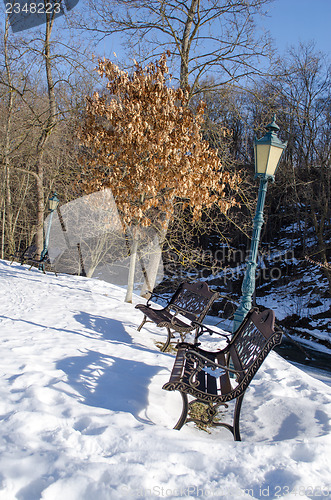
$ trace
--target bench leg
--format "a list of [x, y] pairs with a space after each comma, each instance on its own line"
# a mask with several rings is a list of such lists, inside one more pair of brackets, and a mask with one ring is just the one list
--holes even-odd
[[185, 424], [188, 412], [188, 398], [186, 393], [182, 393], [181, 391], [181, 394], [183, 402], [183, 407], [181, 415], [177, 423], [174, 428], [174, 429], [179, 430], [181, 429], [184, 424]]
[[142, 322], [138, 328], [137, 329], [138, 333], [139, 331], [140, 333], [141, 329], [147, 321], [147, 317], [145, 314]]
[[237, 398], [234, 412], [233, 431], [233, 433], [235, 441], [241, 441], [240, 431], [239, 427], [239, 423], [241, 407], [244, 395], [243, 393], [242, 395]]
[[169, 346], [170, 345], [171, 337], [171, 332], [169, 328], [167, 326], [166, 329], [167, 327], [167, 332], [168, 334], [167, 339], [164, 345], [162, 346], [161, 351], [161, 352], [165, 352]]

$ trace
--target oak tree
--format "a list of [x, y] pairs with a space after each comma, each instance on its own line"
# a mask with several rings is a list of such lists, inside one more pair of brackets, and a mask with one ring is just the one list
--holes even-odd
[[80, 133], [81, 140], [88, 153], [88, 161], [85, 154], [82, 159], [83, 166], [82, 185], [87, 193], [107, 188], [111, 188], [124, 224], [130, 228], [132, 236], [131, 261], [128, 290], [126, 300], [132, 301], [133, 275], [137, 251], [143, 228], [153, 226], [162, 240], [174, 211], [175, 202], [180, 200], [182, 207], [191, 206], [194, 220], [199, 218], [204, 207], [215, 204], [223, 213], [236, 203], [228, 191], [236, 188], [239, 182], [239, 175], [223, 171], [217, 150], [211, 148], [201, 135], [201, 126], [203, 122], [204, 104], [200, 103], [195, 114], [188, 106], [189, 92], [170, 87], [166, 56], [162, 55], [158, 61], [143, 68], [138, 64], [131, 74], [122, 70], [108, 59], [99, 60], [98, 71], [107, 81], [106, 90], [101, 94], [95, 92], [92, 97], [87, 98], [86, 119]]

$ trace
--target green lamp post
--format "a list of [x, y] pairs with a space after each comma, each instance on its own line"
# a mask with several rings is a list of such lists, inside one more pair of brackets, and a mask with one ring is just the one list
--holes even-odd
[[50, 210], [50, 215], [46, 233], [44, 245], [42, 252], [41, 251], [40, 261], [43, 261], [48, 251], [48, 247], [50, 234], [50, 231], [52, 223], [53, 214], [56, 209], [58, 205], [60, 200], [58, 199], [57, 194], [58, 193], [54, 192], [53, 196], [49, 197], [48, 204], [49, 212]]
[[266, 127], [267, 131], [266, 135], [259, 140], [255, 139], [254, 146], [255, 168], [255, 177], [260, 178], [260, 182], [257, 202], [256, 213], [253, 222], [253, 231], [250, 251], [246, 263], [246, 270], [244, 279], [242, 285], [242, 294], [240, 304], [234, 315], [233, 331], [235, 331], [240, 325], [251, 308], [252, 304], [252, 298], [255, 288], [255, 284], [257, 261], [258, 249], [261, 229], [264, 221], [263, 216], [263, 212], [267, 188], [269, 179], [273, 181], [277, 169], [283, 152], [288, 143], [282, 143], [276, 134], [280, 130], [273, 117], [273, 121]]

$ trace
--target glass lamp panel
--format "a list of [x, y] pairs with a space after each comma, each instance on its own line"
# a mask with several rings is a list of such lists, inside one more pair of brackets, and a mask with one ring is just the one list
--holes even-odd
[[272, 176], [274, 176], [276, 170], [281, 156], [284, 148], [280, 148], [275, 146], [270, 146], [270, 149], [268, 161], [266, 169], [266, 174]]
[[257, 144], [255, 147], [255, 168], [256, 174], [263, 174], [271, 176], [274, 176], [277, 167], [282, 153], [284, 149], [268, 144]]
[[255, 168], [256, 174], [265, 174], [267, 166], [269, 154], [270, 145], [268, 144], [264, 145], [259, 144], [255, 145]]

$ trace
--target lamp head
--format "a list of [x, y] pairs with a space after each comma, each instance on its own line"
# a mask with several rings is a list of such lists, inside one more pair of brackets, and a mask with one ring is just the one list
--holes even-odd
[[58, 193], [54, 192], [53, 196], [49, 197], [49, 201], [48, 199], [49, 205], [49, 209], [52, 213], [56, 209], [58, 205], [60, 200], [58, 199], [57, 194]]
[[273, 120], [266, 128], [268, 132], [259, 140], [255, 139], [254, 146], [255, 168], [255, 173], [256, 177], [262, 177], [274, 179], [275, 173], [278, 167], [283, 152], [287, 145], [287, 143], [282, 143], [276, 134], [279, 130], [279, 128], [275, 121], [275, 114]]

